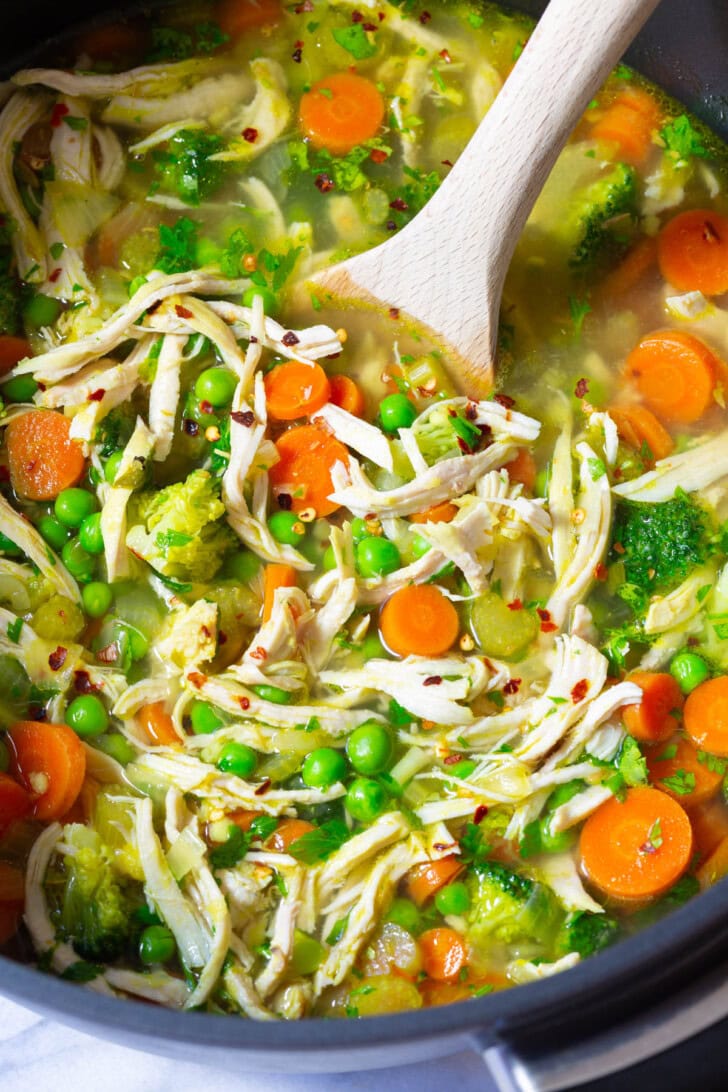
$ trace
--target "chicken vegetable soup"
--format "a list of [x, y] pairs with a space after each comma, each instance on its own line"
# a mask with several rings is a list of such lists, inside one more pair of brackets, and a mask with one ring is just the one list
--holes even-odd
[[0, 521], [0, 944], [5, 953], [102, 993], [256, 1019], [365, 1016], [465, 1000], [567, 969], [688, 900], [728, 871], [728, 432], [725, 427], [728, 255], [725, 149], [706, 129], [622, 66], [589, 106], [557, 164], [518, 244], [504, 295], [496, 386], [489, 399], [468, 398], [442, 351], [418, 338], [397, 311], [340, 310], [310, 278], [317, 269], [389, 238], [427, 204], [529, 40], [525, 18], [475, 3], [222, 0], [181, 5], [74, 34], [4, 85], [0, 125]]

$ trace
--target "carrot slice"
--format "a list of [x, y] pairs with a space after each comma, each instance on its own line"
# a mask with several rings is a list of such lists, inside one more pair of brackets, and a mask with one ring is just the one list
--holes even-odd
[[659, 126], [661, 119], [660, 108], [652, 96], [641, 89], [633, 88], [619, 94], [593, 125], [591, 135], [593, 139], [616, 144], [621, 158], [628, 163], [637, 166], [642, 164], [651, 150], [653, 133]]
[[[685, 809], [701, 804], [718, 794], [724, 776], [709, 767], [707, 755], [697, 749], [693, 743], [681, 737], [677, 737], [666, 745], [654, 748], [645, 756], [651, 782], [658, 788], [673, 796]], [[703, 754], [703, 761], [698, 757]]]
[[389, 648], [398, 655], [405, 656], [412, 654], [428, 656], [441, 655], [450, 649], [457, 637], [459, 629], [459, 619], [454, 606], [437, 587], [427, 584], [407, 586], [395, 592], [385, 603], [380, 616], [380, 627], [383, 639]]
[[728, 811], [721, 799], [714, 798], [707, 803], [690, 810], [690, 817], [693, 828], [695, 850], [704, 861], [724, 838], [728, 839]]
[[684, 717], [685, 729], [695, 744], [700, 748], [712, 754], [728, 758], [728, 676], [720, 676], [702, 683], [689, 695], [685, 704]]
[[174, 726], [172, 718], [168, 712], [164, 701], [152, 702], [141, 707], [136, 716], [139, 724], [147, 736], [151, 744], [159, 746], [179, 745], [181, 741]]
[[32, 799], [25, 788], [9, 775], [4, 773], [0, 773], [0, 836], [9, 827], [11, 823], [28, 815], [32, 809]]
[[330, 400], [330, 386], [328, 378], [318, 363], [312, 365], [297, 361], [291, 361], [276, 366], [266, 376], [264, 381], [267, 406], [270, 416], [280, 421], [291, 421], [314, 413]]
[[287, 852], [294, 841], [315, 829], [314, 825], [307, 821], [295, 818], [287, 818], [280, 821], [276, 829], [267, 841], [267, 847], [274, 852]]
[[477, 996], [481, 993], [499, 990], [509, 986], [509, 981], [505, 976], [495, 973], [491, 973], [470, 979], [466, 983], [452, 982], [440, 982], [425, 978], [418, 986], [425, 1007], [436, 1007], [470, 999]]
[[442, 982], [450, 982], [456, 980], [467, 961], [467, 951], [464, 938], [454, 930], [446, 927], [429, 929], [418, 938], [423, 960], [423, 968], [429, 978]]
[[701, 864], [696, 873], [697, 878], [703, 890], [712, 886], [728, 874], [728, 838], [724, 838], [718, 844], [706, 861]]
[[636, 451], [643, 451], [646, 444], [651, 454], [651, 461], [665, 458], [672, 452], [674, 445], [671, 436], [651, 411], [644, 406], [638, 405], [610, 407], [608, 411], [617, 428], [620, 438]]
[[718, 377], [724, 366], [708, 346], [692, 335], [678, 330], [660, 330], [645, 336], [630, 353], [626, 361], [625, 376], [634, 383], [642, 398], [656, 415], [666, 421], [688, 424], [698, 421], [712, 404], [714, 391]]
[[10, 475], [13, 488], [19, 496], [32, 500], [52, 500], [63, 490], [77, 483], [85, 471], [85, 461], [80, 445], [70, 438], [70, 421], [59, 412], [44, 410], [33, 410], [11, 421], [6, 428], [6, 442]]
[[21, 869], [13, 866], [6, 862], [0, 861], [0, 904], [10, 902], [18, 902], [24, 900], [25, 890], [25, 883], [23, 873]]
[[707, 296], [718, 295], [728, 291], [728, 218], [711, 210], [697, 209], [681, 213], [671, 219], [663, 228], [658, 238], [658, 259], [661, 273], [668, 282], [680, 291], [699, 291]]
[[335, 374], [329, 378], [330, 388], [330, 400], [334, 404], [356, 416], [363, 416], [365, 409], [365, 400], [363, 392], [357, 383], [348, 376], [341, 374]]
[[317, 82], [301, 99], [299, 109], [299, 119], [302, 129], [316, 147], [323, 148], [337, 155], [342, 155], [375, 136], [383, 122], [385, 113], [384, 99], [373, 82], [353, 72], [339, 72], [331, 75]]
[[19, 929], [24, 905], [23, 901], [14, 901], [16, 902], [0, 903], [0, 945], [5, 944], [15, 936]]
[[645, 743], [657, 743], [667, 739], [674, 733], [676, 726], [675, 714], [679, 714], [683, 707], [685, 699], [675, 679], [669, 673], [656, 673], [644, 671], [636, 671], [629, 676], [629, 680], [639, 686], [643, 693], [641, 704], [625, 706], [622, 711], [623, 720], [628, 732], [638, 740]]
[[255, 819], [259, 818], [264, 813], [260, 811], [241, 809], [228, 813], [227, 818], [246, 834], [249, 831]]
[[618, 266], [605, 277], [598, 289], [599, 295], [607, 299], [621, 297], [634, 290], [656, 263], [657, 255], [657, 240], [651, 236], [646, 236], [635, 243]]
[[14, 771], [23, 785], [35, 795], [33, 813], [36, 818], [46, 821], [57, 819], [69, 811], [80, 794], [86, 771], [86, 754], [79, 737], [66, 725], [29, 721], [22, 721], [13, 725], [8, 734], [12, 749]]
[[328, 516], [340, 506], [328, 498], [334, 489], [330, 473], [337, 462], [348, 466], [348, 453], [346, 447], [327, 432], [312, 425], [302, 425], [286, 432], [275, 442], [280, 461], [269, 471], [269, 479], [276, 494], [287, 493], [292, 497], [292, 511], [299, 513], [313, 507], [316, 516]]
[[513, 460], [507, 464], [504, 469], [508, 472], [510, 481], [516, 483], [520, 483], [531, 492], [534, 488], [536, 477], [536, 464], [532, 454], [528, 450], [522, 448]]
[[410, 517], [410, 523], [421, 524], [429, 522], [436, 523], [443, 523], [451, 522], [455, 517], [459, 510], [455, 504], [446, 501], [435, 505], [419, 513], [412, 514]]
[[268, 564], [264, 571], [264, 589], [263, 622], [268, 621], [271, 617], [275, 601], [275, 593], [278, 588], [296, 587], [297, 583], [297, 572], [293, 567], [285, 564]]
[[605, 895], [618, 899], [645, 899], [658, 897], [676, 882], [685, 871], [691, 858], [693, 839], [689, 818], [681, 806], [667, 794], [650, 787], [629, 788], [623, 801], [612, 798], [595, 811], [585, 822], [580, 839], [580, 849], [583, 865], [590, 879]]
[[405, 875], [404, 884], [407, 895], [417, 906], [421, 906], [441, 888], [453, 880], [463, 869], [463, 863], [455, 856], [450, 856], [412, 866]]
[[8, 335], [4, 335], [0, 337], [0, 376], [5, 376], [19, 361], [32, 356], [32, 350], [30, 345], [24, 338]]
[[246, 32], [261, 26], [278, 22], [283, 18], [283, 10], [278, 0], [219, 0], [215, 12], [216, 21], [223, 33], [234, 39]]

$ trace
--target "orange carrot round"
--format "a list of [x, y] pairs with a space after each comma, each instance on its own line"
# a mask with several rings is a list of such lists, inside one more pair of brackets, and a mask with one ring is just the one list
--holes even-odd
[[333, 491], [331, 472], [337, 462], [348, 465], [348, 453], [346, 447], [327, 432], [312, 425], [302, 425], [286, 432], [275, 442], [280, 461], [269, 471], [269, 478], [275, 494], [286, 493], [292, 497], [292, 510], [297, 513], [313, 508], [317, 516], [328, 516], [340, 506], [328, 498]]
[[689, 818], [681, 806], [667, 794], [649, 786], [628, 789], [624, 801], [612, 797], [585, 821], [580, 840], [580, 849], [583, 866], [592, 883], [606, 895], [621, 900], [657, 898], [680, 878], [690, 862], [693, 840]]
[[328, 378], [318, 363], [312, 365], [297, 361], [290, 361], [276, 366], [266, 376], [264, 381], [267, 407], [270, 417], [282, 421], [291, 421], [314, 413], [330, 400], [330, 386]]
[[456, 609], [447, 597], [434, 585], [408, 585], [395, 592], [385, 603], [380, 616], [380, 627], [382, 636], [386, 644], [392, 651], [401, 656], [413, 654], [427, 656], [438, 656], [448, 651], [456, 640], [459, 629], [459, 621]]
[[239, 809], [227, 814], [227, 818], [244, 832], [248, 832], [254, 820], [260, 817], [264, 813], [256, 810]]
[[20, 361], [28, 357], [32, 356], [32, 350], [30, 345], [24, 338], [8, 335], [0, 336], [0, 376], [4, 376]]
[[702, 341], [690, 334], [677, 330], [660, 330], [643, 337], [626, 359], [625, 376], [634, 383], [642, 398], [656, 415], [666, 421], [686, 424], [698, 421], [711, 406], [718, 376], [723, 366], [714, 353]]
[[525, 449], [521, 448], [515, 458], [507, 464], [504, 469], [508, 472], [510, 482], [522, 484], [527, 490], [532, 491], [534, 487], [536, 479], [536, 464], [533, 455]]
[[462, 870], [464, 866], [457, 856], [450, 856], [431, 861], [428, 861], [412, 866], [404, 876], [404, 885], [407, 896], [420, 907], [441, 888], [453, 880]]
[[9, 775], [4, 773], [0, 773], [0, 835], [15, 821], [25, 817], [32, 811], [32, 799], [25, 788]]
[[728, 839], [728, 810], [720, 798], [714, 798], [709, 801], [690, 810], [690, 816], [694, 838], [694, 851], [700, 855], [702, 861], [706, 859], [723, 839]]
[[172, 717], [168, 712], [164, 700], [144, 705], [136, 715], [139, 724], [147, 736], [151, 745], [162, 746], [179, 745], [181, 741], [175, 729]]
[[331, 75], [317, 82], [301, 99], [299, 109], [299, 119], [302, 129], [316, 147], [323, 148], [337, 155], [344, 155], [357, 145], [362, 144], [376, 135], [384, 119], [385, 109], [384, 100], [374, 83], [362, 76], [351, 72], [339, 72]]
[[728, 757], [728, 676], [724, 675], [704, 682], [691, 692], [685, 704], [684, 717], [685, 729], [692, 740], [700, 749], [719, 756]]
[[223, 33], [234, 39], [240, 37], [244, 32], [252, 30], [258, 27], [279, 22], [283, 17], [283, 11], [279, 0], [219, 0], [215, 10], [215, 19]]
[[456, 505], [451, 502], [446, 501], [435, 505], [421, 512], [410, 515], [410, 523], [421, 524], [430, 522], [435, 523], [447, 523], [453, 521], [459, 510]]
[[79, 737], [66, 725], [22, 720], [13, 725], [8, 734], [12, 749], [13, 770], [20, 781], [34, 796], [33, 813], [36, 818], [47, 821], [59, 818], [68, 812], [80, 794], [86, 771], [86, 754]]
[[423, 969], [431, 979], [441, 982], [451, 982], [457, 979], [467, 960], [467, 951], [465, 942], [462, 936], [454, 930], [446, 927], [440, 927], [428, 930], [420, 935], [419, 942], [423, 960]]
[[[717, 794], [722, 783], [723, 775], [708, 765], [708, 756], [703, 754], [692, 742], [681, 737], [677, 737], [663, 746], [652, 748], [646, 757], [650, 780], [655, 786], [672, 796], [685, 808], [690, 808], [706, 802]], [[703, 761], [698, 755], [703, 755]]]
[[653, 132], [659, 127], [661, 117], [659, 106], [650, 94], [638, 88], [633, 88], [619, 94], [596, 121], [591, 130], [591, 135], [593, 139], [617, 145], [621, 160], [636, 166], [643, 164], [651, 149]]
[[357, 383], [347, 375], [335, 374], [329, 378], [330, 388], [330, 400], [334, 404], [356, 416], [363, 416], [365, 409], [365, 400], [363, 392]]
[[643, 694], [641, 703], [623, 707], [622, 716], [626, 729], [634, 738], [645, 743], [656, 743], [668, 739], [674, 732], [677, 725], [675, 717], [683, 708], [685, 699], [675, 679], [668, 673], [637, 671], [629, 675], [629, 680], [639, 686]]
[[280, 821], [276, 829], [268, 839], [266, 844], [269, 849], [275, 852], [287, 852], [293, 842], [316, 828], [310, 822], [296, 818], [286, 818]]
[[76, 484], [84, 473], [85, 461], [80, 445], [70, 438], [70, 422], [62, 413], [46, 410], [33, 410], [9, 422], [5, 433], [9, 468], [12, 486], [19, 496], [31, 500], [52, 500], [63, 490]]
[[293, 567], [285, 564], [272, 563], [267, 565], [264, 571], [264, 587], [263, 622], [268, 621], [271, 617], [275, 601], [275, 593], [277, 589], [282, 588], [295, 587], [297, 583], [297, 572]]
[[472, 999], [488, 989], [494, 991], [508, 987], [510, 983], [505, 976], [494, 972], [473, 978], [469, 978], [467, 982], [440, 982], [425, 978], [418, 986], [425, 1007], [437, 1007], [460, 1001]]
[[645, 443], [651, 454], [651, 461], [666, 458], [672, 451], [674, 446], [671, 436], [651, 411], [642, 405], [621, 405], [611, 407], [608, 411], [617, 428], [619, 435], [623, 442], [637, 451], [643, 451]]
[[704, 890], [712, 886], [728, 874], [728, 838], [724, 838], [716, 847], [707, 859], [701, 864], [696, 873], [700, 886]]
[[668, 282], [680, 291], [699, 291], [707, 296], [720, 295], [728, 290], [728, 218], [711, 210], [697, 209], [681, 213], [674, 217], [664, 226], [658, 238], [658, 260], [661, 273]]

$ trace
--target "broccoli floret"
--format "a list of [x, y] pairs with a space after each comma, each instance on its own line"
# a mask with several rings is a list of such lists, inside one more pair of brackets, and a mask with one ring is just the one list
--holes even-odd
[[48, 886], [55, 889], [56, 881], [63, 883], [55, 915], [60, 935], [70, 943], [81, 958], [90, 962], [109, 962], [132, 950], [138, 929], [132, 914], [143, 902], [142, 886], [121, 874], [113, 865], [113, 852], [104, 845], [96, 832], [84, 826], [72, 825], [65, 829], [64, 840], [75, 852], [64, 856], [61, 873], [49, 875]]
[[627, 581], [650, 592], [670, 590], [686, 578], [691, 570], [705, 561], [709, 552], [707, 515], [703, 509], [685, 493], [678, 490], [672, 500], [660, 503], [621, 502], [617, 507], [612, 535], [612, 560], [621, 559], [624, 564]]
[[486, 945], [493, 941], [511, 944], [528, 943], [531, 949], [535, 948], [547, 952], [564, 915], [548, 888], [496, 862], [488, 861], [476, 864], [469, 879], [471, 902], [469, 917], [469, 936], [475, 944]]
[[220, 483], [206, 471], [196, 470], [183, 482], [173, 484], [155, 493], [140, 494], [136, 503], [137, 515], [142, 525], [133, 526], [127, 537], [127, 543], [136, 554], [142, 557], [160, 573], [175, 580], [209, 581], [220, 569], [225, 555], [238, 541], [234, 533], [224, 521], [225, 507], [220, 498]]
[[221, 137], [204, 131], [191, 129], [178, 131], [169, 141], [165, 151], [159, 151], [154, 154], [155, 169], [162, 189], [177, 196], [187, 204], [197, 206], [219, 186], [224, 176], [224, 164], [210, 158], [223, 149], [224, 143]]
[[629, 218], [635, 214], [637, 191], [635, 170], [624, 164], [617, 164], [610, 173], [596, 181], [575, 195], [571, 205], [566, 230], [572, 234], [574, 240], [570, 263], [573, 270], [580, 273], [590, 272], [610, 261], [623, 250], [629, 241], [629, 233], [625, 231]]
[[618, 923], [607, 915], [581, 911], [568, 915], [557, 937], [557, 949], [560, 954], [576, 952], [583, 958], [591, 955], [605, 948], [617, 939], [621, 931]]

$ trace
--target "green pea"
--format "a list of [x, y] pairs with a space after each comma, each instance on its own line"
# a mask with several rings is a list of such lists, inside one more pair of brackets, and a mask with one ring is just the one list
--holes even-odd
[[0, 552], [10, 557], [18, 557], [22, 555], [22, 550], [8, 537], [4, 533], [0, 532]]
[[431, 544], [419, 534], [415, 533], [410, 537], [410, 548], [414, 559], [417, 560], [426, 554], [431, 548]]
[[218, 769], [222, 772], [231, 773], [241, 778], [245, 779], [251, 776], [257, 767], [258, 757], [254, 749], [244, 744], [230, 742], [225, 745], [216, 763]]
[[464, 759], [448, 768], [447, 772], [460, 779], [467, 779], [474, 771], [477, 765], [475, 761], [467, 759]]
[[346, 751], [348, 759], [356, 772], [367, 775], [374, 775], [382, 772], [390, 762], [393, 750], [393, 746], [390, 734], [385, 727], [374, 721], [367, 721], [352, 732], [346, 743]]
[[215, 264], [220, 260], [221, 254], [221, 249], [213, 240], [208, 237], [201, 237], [197, 243], [197, 264], [202, 267]]
[[417, 409], [405, 394], [396, 393], [387, 396], [380, 402], [379, 415], [383, 429], [388, 432], [395, 432], [399, 429], [411, 427], [417, 416]]
[[416, 935], [420, 931], [422, 923], [420, 914], [418, 909], [411, 900], [404, 898], [395, 898], [391, 904], [385, 918], [386, 921], [390, 921], [411, 933]]
[[12, 378], [2, 385], [0, 393], [5, 401], [19, 403], [26, 402], [30, 402], [38, 389], [38, 385], [31, 375], [20, 375]]
[[326, 953], [326, 949], [319, 941], [296, 928], [294, 936], [294, 942], [291, 961], [293, 969], [297, 975], [303, 976], [313, 974], [321, 964]]
[[41, 535], [48, 544], [56, 551], [60, 551], [71, 535], [71, 530], [65, 526], [53, 516], [47, 515], [40, 518], [37, 526]]
[[467, 887], [463, 882], [455, 881], [440, 889], [436, 893], [434, 899], [435, 907], [442, 916], [454, 915], [461, 915], [467, 912], [471, 903]]
[[141, 962], [147, 965], [165, 963], [169, 962], [174, 956], [177, 950], [174, 935], [165, 925], [150, 925], [142, 932], [139, 943], [139, 955]]
[[97, 512], [85, 518], [79, 529], [79, 540], [84, 549], [90, 554], [95, 555], [103, 553], [104, 549], [104, 542], [101, 527], [101, 513]]
[[209, 734], [220, 728], [224, 723], [222, 719], [213, 707], [209, 703], [196, 699], [191, 704], [189, 708], [189, 713], [191, 724], [194, 734]]
[[244, 306], [249, 307], [253, 307], [255, 297], [258, 296], [262, 298], [263, 308], [266, 314], [273, 317], [278, 311], [279, 303], [275, 294], [272, 290], [265, 286], [251, 286], [245, 291], [242, 301]]
[[333, 549], [330, 545], [326, 550], [323, 557], [323, 567], [324, 571], [331, 571], [337, 567], [335, 554]]
[[113, 601], [113, 594], [111, 588], [108, 584], [98, 581], [92, 581], [84, 586], [81, 590], [81, 594], [84, 611], [91, 618], [101, 618], [109, 609]]
[[145, 926], [152, 925], [163, 925], [161, 918], [145, 904], [143, 904], [135, 909], [131, 915], [133, 920], [137, 923]]
[[360, 517], [355, 517], [351, 523], [352, 538], [355, 546], [356, 545], [365, 538], [370, 536], [370, 532], [368, 528], [365, 520]]
[[194, 389], [196, 398], [201, 402], [207, 402], [215, 408], [224, 408], [231, 403], [237, 384], [237, 378], [233, 372], [223, 367], [212, 367], [203, 371], [197, 378]]
[[396, 571], [401, 565], [401, 559], [399, 551], [396, 545], [388, 539], [382, 537], [370, 536], [361, 540], [356, 547], [356, 559], [357, 567], [361, 575], [365, 577], [382, 576]]
[[682, 651], [672, 659], [669, 670], [683, 693], [688, 694], [708, 678], [710, 674], [709, 666], [700, 655], [687, 651]]
[[366, 662], [372, 659], [388, 658], [389, 654], [382, 643], [377, 631], [374, 630], [367, 633], [361, 645], [361, 651]]
[[123, 456], [123, 451], [119, 450], [112, 453], [107, 460], [104, 467], [104, 475], [106, 480], [109, 484], [113, 484]]
[[558, 832], [552, 832], [550, 828], [551, 815], [546, 815], [539, 822], [540, 846], [543, 852], [552, 853], [558, 853], [567, 851], [574, 845], [577, 839], [577, 834], [573, 828]]
[[127, 741], [125, 737], [119, 734], [111, 734], [105, 733], [98, 736], [93, 739], [93, 746], [119, 763], [120, 765], [125, 766], [134, 760], [136, 753], [132, 745]]
[[9, 769], [10, 761], [10, 755], [9, 750], [5, 742], [0, 738], [0, 773], [5, 773]]
[[97, 506], [96, 499], [91, 493], [83, 489], [73, 487], [62, 491], [56, 498], [54, 506], [55, 516], [61, 523], [70, 528], [79, 528], [86, 518], [95, 512]]
[[290, 703], [292, 699], [292, 693], [276, 686], [262, 684], [251, 687], [252, 691], [262, 700], [277, 704], [286, 705]]
[[99, 698], [92, 694], [78, 696], [68, 705], [65, 715], [65, 721], [81, 738], [98, 736], [105, 732], [108, 726], [108, 715], [105, 707]]
[[260, 559], [249, 550], [242, 549], [226, 559], [223, 571], [225, 577], [234, 579], [244, 584], [248, 584], [259, 572], [261, 565]]
[[23, 308], [23, 317], [26, 324], [31, 327], [38, 328], [52, 325], [60, 315], [63, 309], [61, 302], [43, 294], [34, 294]]
[[69, 573], [81, 583], [87, 583], [92, 580], [95, 566], [95, 558], [86, 552], [77, 538], [73, 538], [66, 542], [61, 551], [61, 558]]
[[268, 526], [273, 536], [278, 542], [289, 545], [296, 546], [305, 538], [306, 528], [296, 513], [289, 511], [280, 510], [272, 514], [268, 520]]
[[307, 787], [325, 789], [344, 778], [347, 772], [347, 764], [343, 754], [339, 751], [328, 747], [322, 747], [311, 752], [304, 761], [301, 773], [302, 778]]
[[149, 650], [149, 640], [142, 631], [128, 623], [120, 622], [116, 622], [120, 636], [127, 644], [132, 661], [136, 662], [144, 658], [147, 654]]
[[380, 783], [371, 779], [360, 777], [354, 780], [350, 785], [344, 801], [346, 809], [355, 820], [366, 823], [371, 822], [377, 818], [385, 808], [387, 800], [387, 794]]

